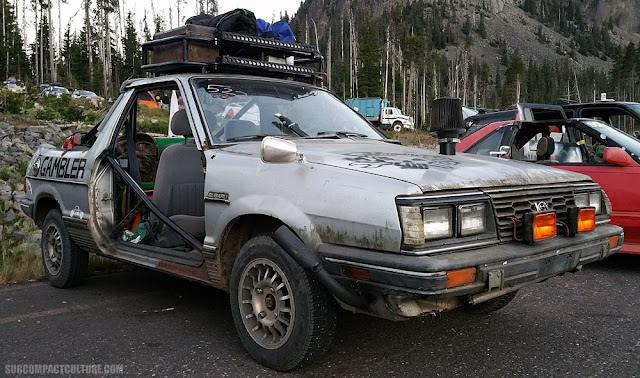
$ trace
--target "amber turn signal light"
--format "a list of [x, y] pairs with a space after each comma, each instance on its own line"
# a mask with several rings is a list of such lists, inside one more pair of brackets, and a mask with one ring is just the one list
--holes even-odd
[[619, 236], [615, 235], [617, 236], [613, 236], [609, 237], [609, 242], [610, 248], [614, 248], [617, 247], [619, 240]]
[[446, 272], [447, 282], [446, 287], [451, 288], [465, 285], [473, 283], [475, 280], [476, 272], [476, 268], [466, 268], [462, 269], [448, 271]]
[[578, 214], [577, 227], [577, 232], [586, 232], [595, 230], [595, 208], [581, 208]]
[[370, 273], [368, 270], [354, 267], [345, 266], [341, 266], [341, 271], [342, 275], [366, 280], [370, 279]]

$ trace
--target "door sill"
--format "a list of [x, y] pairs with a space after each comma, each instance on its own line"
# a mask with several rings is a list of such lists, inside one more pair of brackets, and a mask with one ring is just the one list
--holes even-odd
[[192, 267], [200, 267], [205, 262], [201, 252], [194, 250], [188, 253], [171, 249], [145, 245], [130, 243], [119, 241], [117, 243], [117, 249], [130, 253], [175, 263]]

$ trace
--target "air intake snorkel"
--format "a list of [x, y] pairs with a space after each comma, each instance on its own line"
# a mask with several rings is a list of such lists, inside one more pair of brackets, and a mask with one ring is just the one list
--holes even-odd
[[431, 134], [437, 136], [440, 148], [440, 154], [447, 155], [456, 155], [456, 145], [459, 141], [459, 134], [464, 131], [464, 122], [462, 112], [462, 101], [458, 98], [445, 97], [434, 100], [432, 108], [431, 119]]

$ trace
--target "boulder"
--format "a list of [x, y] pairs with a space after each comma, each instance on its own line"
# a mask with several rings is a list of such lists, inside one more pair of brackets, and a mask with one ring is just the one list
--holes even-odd
[[0, 130], [1, 130], [5, 132], [9, 132], [13, 130], [13, 126], [5, 122], [0, 122]]
[[5, 183], [0, 188], [0, 201], [10, 201], [12, 198], [12, 189], [9, 185]]

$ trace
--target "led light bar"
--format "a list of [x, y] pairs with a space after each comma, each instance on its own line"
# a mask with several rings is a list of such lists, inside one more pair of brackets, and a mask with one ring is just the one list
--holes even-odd
[[256, 60], [252, 59], [228, 56], [223, 56], [218, 58], [217, 62], [209, 72], [221, 72], [236, 73], [240, 72], [251, 75], [277, 77], [282, 78], [301, 79], [314, 84], [318, 81], [322, 80], [321, 75], [316, 71], [310, 68], [285, 64]]
[[294, 53], [303, 53], [306, 55], [319, 55], [317, 50], [314, 46], [303, 44], [286, 42], [272, 39], [263, 38], [228, 32], [221, 32], [218, 38], [219, 38], [221, 45], [227, 42], [232, 42], [244, 44], [249, 44], [257, 47], [273, 49], [280, 51], [287, 50]]
[[223, 56], [219, 58], [219, 64], [248, 68], [255, 68], [294, 74], [316, 75], [316, 71], [310, 68], [277, 63], [237, 57], [229, 56]]

